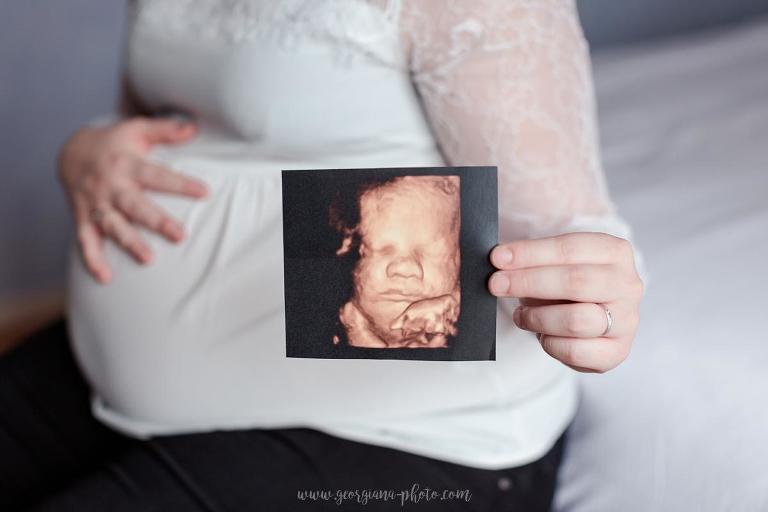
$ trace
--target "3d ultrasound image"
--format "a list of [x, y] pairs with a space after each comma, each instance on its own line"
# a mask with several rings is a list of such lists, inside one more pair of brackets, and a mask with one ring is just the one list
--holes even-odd
[[344, 235], [338, 256], [355, 250], [360, 254], [353, 273], [353, 294], [340, 310], [340, 319], [345, 329], [348, 343], [355, 346], [388, 348], [407, 347], [447, 347], [448, 337], [457, 335], [456, 324], [460, 310], [460, 290], [459, 269], [461, 256], [459, 242], [460, 221], [460, 180], [458, 176], [404, 176], [385, 181], [373, 181], [352, 199], [357, 214], [352, 223], [341, 217], [337, 205], [331, 205], [331, 217]]
[[495, 354], [495, 300], [485, 289], [485, 281], [491, 270], [487, 257], [497, 238], [496, 168], [475, 167], [445, 168], [309, 170], [283, 171], [283, 212], [286, 339], [286, 355], [292, 357], [452, 360], [493, 359]]

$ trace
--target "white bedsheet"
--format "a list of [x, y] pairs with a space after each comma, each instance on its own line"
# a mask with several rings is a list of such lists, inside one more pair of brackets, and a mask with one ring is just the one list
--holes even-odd
[[695, 35], [673, 41], [597, 54], [595, 64], [605, 165], [612, 191], [622, 213], [631, 221], [650, 276], [642, 313], [642, 325], [630, 359], [613, 373], [582, 376], [582, 405], [571, 431], [556, 502], [558, 511], [768, 511], [768, 231], [768, 18], [718, 33]]

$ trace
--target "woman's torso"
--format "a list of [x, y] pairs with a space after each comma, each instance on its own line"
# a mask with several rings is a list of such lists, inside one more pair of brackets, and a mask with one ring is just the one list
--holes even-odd
[[314, 425], [333, 431], [368, 432], [393, 420], [428, 428], [419, 418], [432, 414], [452, 415], [455, 411], [482, 410], [518, 403], [564, 380], [562, 368], [542, 352], [535, 340], [513, 328], [507, 311], [499, 315], [496, 362], [445, 362], [290, 359], [285, 357], [280, 171], [286, 169], [444, 165], [411, 83], [398, 32], [398, 1], [381, 7], [362, 1], [155, 0], [139, 2], [128, 40], [127, 76], [141, 101], [156, 111], [183, 111], [197, 118], [202, 129], [194, 142], [174, 147], [156, 147], [150, 158], [208, 182], [211, 196], [200, 202], [157, 194], [151, 197], [186, 225], [189, 238], [177, 246], [145, 232], [156, 256], [149, 267], [140, 267], [110, 243], [106, 251], [116, 277], [105, 287], [90, 279], [77, 258], [72, 259], [70, 275], [70, 319], [74, 349], [97, 395], [97, 414], [115, 426], [135, 435], [253, 426]]

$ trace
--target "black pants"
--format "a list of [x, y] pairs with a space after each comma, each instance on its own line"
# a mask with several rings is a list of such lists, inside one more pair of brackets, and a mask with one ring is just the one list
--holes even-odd
[[306, 428], [258, 429], [156, 437], [147, 441], [132, 440], [107, 428], [93, 418], [89, 409], [89, 391], [69, 351], [64, 321], [44, 329], [12, 352], [0, 357], [0, 510], [87, 511], [272, 511], [333, 510], [548, 511], [564, 444], [563, 438], [540, 460], [522, 467], [491, 471], [457, 465], [396, 450], [349, 441]]

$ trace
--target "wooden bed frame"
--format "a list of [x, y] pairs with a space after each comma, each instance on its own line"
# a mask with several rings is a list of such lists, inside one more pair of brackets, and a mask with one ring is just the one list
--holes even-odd
[[64, 310], [64, 292], [60, 290], [45, 290], [21, 293], [0, 297], [0, 354], [5, 353], [21, 343], [27, 337], [39, 329], [63, 316]]

